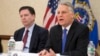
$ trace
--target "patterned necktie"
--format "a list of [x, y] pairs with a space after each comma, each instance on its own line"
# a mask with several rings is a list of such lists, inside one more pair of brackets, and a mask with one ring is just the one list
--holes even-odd
[[62, 53], [64, 53], [65, 45], [67, 36], [66, 31], [67, 33], [67, 29], [65, 29], [63, 30], [62, 39]]
[[25, 46], [27, 41], [29, 29], [28, 31], [27, 29], [23, 38], [24, 48]]

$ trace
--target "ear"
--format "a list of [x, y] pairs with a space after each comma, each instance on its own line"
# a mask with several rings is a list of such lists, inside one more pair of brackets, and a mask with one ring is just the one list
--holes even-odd
[[35, 18], [35, 17], [34, 13], [32, 16]]
[[71, 18], [74, 18], [75, 17], [74, 13], [69, 14], [71, 15]]

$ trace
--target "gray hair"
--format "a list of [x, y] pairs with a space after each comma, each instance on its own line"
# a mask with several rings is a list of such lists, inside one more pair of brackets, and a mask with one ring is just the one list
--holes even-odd
[[59, 5], [64, 5], [69, 7], [69, 10], [73, 12], [74, 14], [74, 9], [73, 5], [69, 2], [59, 2]]

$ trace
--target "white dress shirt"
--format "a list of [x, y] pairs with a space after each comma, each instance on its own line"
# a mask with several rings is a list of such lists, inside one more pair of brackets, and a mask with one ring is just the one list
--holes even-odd
[[[72, 24], [71, 24], [66, 27], [67, 31], [66, 33], [67, 35], [69, 31]], [[66, 28], [62, 26], [62, 30], [64, 30]]]
[[29, 50], [31, 38], [33, 30], [35, 24], [32, 25], [32, 26], [28, 28], [29, 29], [25, 28], [25, 30], [23, 36], [24, 37], [26, 30], [29, 30], [28, 35], [27, 41], [25, 47], [23, 48], [23, 52], [29, 53]]

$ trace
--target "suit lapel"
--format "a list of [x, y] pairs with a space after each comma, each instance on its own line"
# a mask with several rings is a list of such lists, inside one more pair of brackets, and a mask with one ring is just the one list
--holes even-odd
[[72, 25], [68, 33], [67, 38], [66, 47], [68, 47], [75, 33], [75, 31], [77, 24], [74, 20], [72, 24]]
[[23, 35], [25, 28], [23, 28], [20, 32], [19, 36], [18, 41], [22, 41]]
[[57, 46], [60, 48], [58, 48], [61, 53], [62, 43], [62, 28], [59, 24], [57, 27], [57, 32], [56, 30], [57, 34], [57, 38], [56, 36], [57, 42]]
[[35, 40], [36, 42], [35, 38], [36, 39], [35, 37], [37, 37], [38, 32], [37, 34], [38, 29], [36, 23], [33, 29], [31, 39], [30, 44], [29, 48], [30, 46], [30, 48], [29, 52], [32, 48], [34, 44], [34, 48], [36, 46], [35, 42], [36, 44]]
[[[62, 27], [60, 25], [58, 25], [58, 28], [56, 32], [57, 32], [57, 35], [59, 35], [57, 36], [58, 42], [60, 40], [61, 41], [62, 40]], [[59, 37], [58, 37], [59, 36]]]

